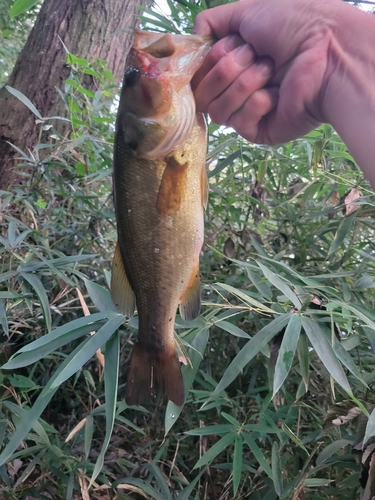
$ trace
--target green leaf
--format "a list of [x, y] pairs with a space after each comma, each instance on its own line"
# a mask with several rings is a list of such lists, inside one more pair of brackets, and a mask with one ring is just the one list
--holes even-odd
[[278, 444], [275, 440], [272, 447], [272, 478], [274, 487], [277, 494], [281, 496], [283, 490], [282, 479], [282, 469]]
[[302, 325], [316, 353], [323, 363], [325, 367], [330, 374], [347, 393], [353, 394], [345, 374], [335, 355], [335, 354], [331, 345], [328, 341], [326, 336], [317, 323], [306, 317], [302, 318]]
[[23, 272], [21, 272], [21, 276], [32, 286], [39, 298], [41, 307], [48, 331], [50, 331], [52, 324], [51, 315], [48, 298], [46, 291], [40, 279], [35, 274], [31, 274]]
[[185, 434], [190, 435], [199, 436], [203, 436], [215, 434], [219, 435], [228, 433], [231, 430], [233, 430], [233, 425], [227, 424], [222, 424], [218, 425], [211, 425], [200, 428], [190, 430], [185, 432]]
[[275, 369], [273, 385], [273, 397], [275, 395], [283, 384], [292, 366], [295, 353], [297, 347], [301, 329], [301, 317], [295, 314], [292, 315], [285, 331], [279, 351]]
[[242, 473], [243, 463], [242, 449], [243, 447], [243, 440], [242, 436], [237, 434], [235, 438], [234, 447], [232, 475], [233, 473], [233, 493], [235, 497], [240, 483]]
[[85, 457], [87, 461], [92, 448], [92, 441], [94, 429], [94, 421], [92, 415], [88, 415], [86, 418], [85, 426], [84, 443]]
[[70, 361], [59, 374], [51, 385], [51, 390], [53, 390], [60, 386], [60, 385], [77, 371], [83, 367], [86, 362], [94, 356], [95, 352], [103, 346], [120, 326], [123, 322], [123, 318], [122, 315], [117, 315], [104, 324], [98, 331], [87, 340], [77, 352], [75, 357], [70, 360]]
[[271, 300], [273, 295], [271, 289], [267, 283], [256, 273], [252, 271], [248, 268], [247, 271], [249, 278], [253, 284], [257, 289], [262, 296], [269, 300]]
[[112, 487], [115, 488], [119, 485], [125, 485], [127, 484], [135, 486], [142, 490], [146, 494], [152, 498], [156, 500], [166, 500], [164, 496], [154, 488], [147, 482], [140, 479], [130, 477], [126, 476], [128, 477], [121, 478], [116, 481], [112, 484]]
[[218, 165], [211, 171], [209, 171], [208, 176], [210, 178], [215, 176], [219, 174], [227, 167], [233, 163], [235, 159], [237, 159], [241, 154], [241, 150], [237, 150], [225, 158], [225, 159], [218, 163]]
[[[66, 344], [83, 336], [88, 334], [92, 331], [96, 331], [102, 324], [102, 320], [110, 317], [114, 317], [112, 312], [109, 316], [108, 312], [106, 313], [98, 313], [75, 320], [64, 325], [54, 330], [48, 334], [25, 346], [15, 353], [9, 361], [2, 366], [2, 369], [15, 369], [30, 365], [35, 362]], [[115, 316], [119, 316], [117, 313]]]
[[233, 324], [222, 320], [223, 321], [218, 321], [214, 323], [220, 328], [237, 337], [250, 339], [250, 336], [245, 332]]
[[193, 470], [200, 467], [212, 462], [216, 457], [218, 455], [225, 449], [234, 442], [238, 432], [229, 432], [210, 448], [198, 461], [194, 466]]
[[369, 439], [374, 436], [375, 436], [375, 408], [374, 408], [371, 413], [368, 420], [366, 427], [365, 435], [363, 441], [364, 444], [366, 444]]
[[0, 296], [0, 324], [3, 329], [5, 336], [9, 337], [9, 330], [7, 318], [6, 313], [6, 309], [3, 300], [2, 301]]
[[[182, 373], [184, 382], [185, 396], [189, 392], [197, 373], [205, 351], [209, 336], [209, 329], [204, 329], [199, 332], [191, 343], [191, 348], [188, 348], [188, 354], [192, 368], [190, 364], [182, 366]], [[166, 436], [178, 418], [184, 406], [177, 406], [170, 400], [167, 405], [165, 416], [165, 436]]]
[[172, 496], [169, 490], [168, 484], [166, 482], [160, 470], [154, 462], [152, 462], [147, 465], [147, 467], [150, 471], [156, 480], [159, 486], [165, 500], [172, 500]]
[[40, 1], [38, 0], [16, 0], [12, 6], [10, 10], [10, 15], [13, 19], [14, 18], [23, 13], [29, 10]]
[[[94, 468], [90, 481], [90, 488], [103, 468], [105, 454], [110, 443], [115, 419], [116, 411], [117, 396], [119, 372], [120, 344], [120, 338], [118, 329], [122, 322], [117, 322], [115, 317], [102, 327], [107, 327], [107, 336], [110, 331], [111, 338], [106, 342], [104, 375], [105, 391], [106, 419], [106, 432], [104, 442]], [[112, 321], [113, 325], [106, 326]], [[99, 335], [100, 329], [95, 335]]]
[[217, 394], [224, 390], [238, 375], [241, 371], [261, 350], [289, 321], [291, 316], [290, 312], [277, 317], [257, 333], [241, 350], [235, 357], [226, 370], [222, 378], [216, 388], [213, 394]]
[[274, 314], [274, 310], [269, 308], [260, 302], [254, 299], [242, 291], [235, 288], [225, 283], [218, 283], [214, 285], [227, 291], [233, 295], [237, 297], [246, 304], [253, 306], [263, 312], [268, 313]]
[[273, 475], [272, 470], [270, 466], [264, 456], [261, 450], [255, 441], [251, 436], [250, 434], [244, 433], [243, 432], [243, 437], [249, 447], [255, 458], [264, 471], [268, 476], [268, 477], [272, 479]]
[[334, 239], [329, 250], [328, 255], [329, 256], [331, 256], [340, 246], [343, 242], [350, 228], [353, 221], [356, 216], [356, 212], [353, 212], [353, 213], [346, 217], [344, 217], [340, 224], [338, 228]]
[[111, 310], [112, 311], [117, 312], [115, 305], [113, 303], [109, 290], [100, 285], [89, 280], [85, 279], [84, 282], [87, 290], [92, 301], [95, 305], [99, 311]]
[[299, 311], [302, 305], [299, 299], [287, 284], [276, 274], [261, 263], [257, 261], [258, 266], [259, 266], [267, 280], [271, 283], [287, 297], [293, 304]]
[[[8, 91], [10, 93], [23, 103], [26, 106], [41, 120], [43, 120], [42, 116], [36, 108], [28, 98], [23, 94], [19, 91], [7, 85], [5, 87]], [[18, 1], [28, 1], [26, 0], [16, 0], [16, 4], [17, 2]], [[15, 3], [13, 6], [14, 7]]]
[[307, 337], [304, 333], [299, 336], [298, 349], [298, 355], [300, 368], [303, 382], [305, 387], [305, 391], [307, 391], [309, 386], [309, 378], [310, 374], [309, 367], [309, 346], [307, 341]]
[[321, 465], [325, 462], [335, 454], [341, 449], [347, 446], [352, 446], [353, 442], [351, 440], [345, 439], [340, 439], [338, 440], [333, 442], [326, 446], [319, 454], [316, 459], [316, 464], [317, 466]]

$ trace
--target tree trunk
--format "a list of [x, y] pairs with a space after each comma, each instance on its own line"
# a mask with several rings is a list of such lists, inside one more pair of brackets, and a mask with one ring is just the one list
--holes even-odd
[[[64, 116], [64, 105], [55, 87], [61, 88], [70, 71], [66, 64], [67, 55], [64, 48], [63, 43], [72, 54], [82, 57], [89, 61], [99, 58], [107, 61], [117, 83], [121, 82], [126, 56], [132, 42], [131, 28], [136, 24], [134, 15], [138, 12], [137, 5], [145, 5], [150, 0], [45, 0], [32, 30], [23, 49], [20, 54], [7, 84], [27, 96], [42, 116]], [[4, 86], [0, 91], [0, 189], [6, 189], [10, 186], [24, 182], [25, 177], [20, 177], [17, 171], [17, 162], [15, 158], [20, 156], [7, 141], [26, 152], [38, 143], [40, 125], [35, 124], [36, 116], [21, 102], [7, 91]]]

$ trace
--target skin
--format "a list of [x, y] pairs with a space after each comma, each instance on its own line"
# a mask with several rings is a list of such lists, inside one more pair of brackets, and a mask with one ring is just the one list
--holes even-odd
[[375, 189], [375, 171], [373, 167], [375, 155], [375, 16], [364, 12], [339, 0], [244, 0], [214, 8], [199, 14], [196, 19], [195, 33], [205, 35], [214, 35], [218, 40], [211, 50], [194, 79], [193, 84], [198, 110], [209, 114], [214, 122], [232, 127], [242, 136], [252, 142], [273, 145], [293, 140], [309, 132], [323, 122], [330, 123], [339, 134]]

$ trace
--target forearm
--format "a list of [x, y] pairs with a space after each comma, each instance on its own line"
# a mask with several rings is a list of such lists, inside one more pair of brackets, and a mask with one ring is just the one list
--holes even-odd
[[328, 68], [331, 73], [327, 79], [327, 87], [324, 93], [323, 104], [323, 112], [327, 121], [336, 129], [374, 189], [375, 189], [375, 15], [365, 13], [356, 8], [343, 4], [338, 17], [337, 30], [333, 34], [329, 57]]

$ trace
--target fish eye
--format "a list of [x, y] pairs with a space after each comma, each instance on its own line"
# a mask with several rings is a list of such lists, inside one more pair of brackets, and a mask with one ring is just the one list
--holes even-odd
[[133, 66], [131, 66], [127, 68], [125, 72], [125, 84], [128, 85], [133, 85], [138, 81], [140, 77], [140, 73], [139, 69]]

